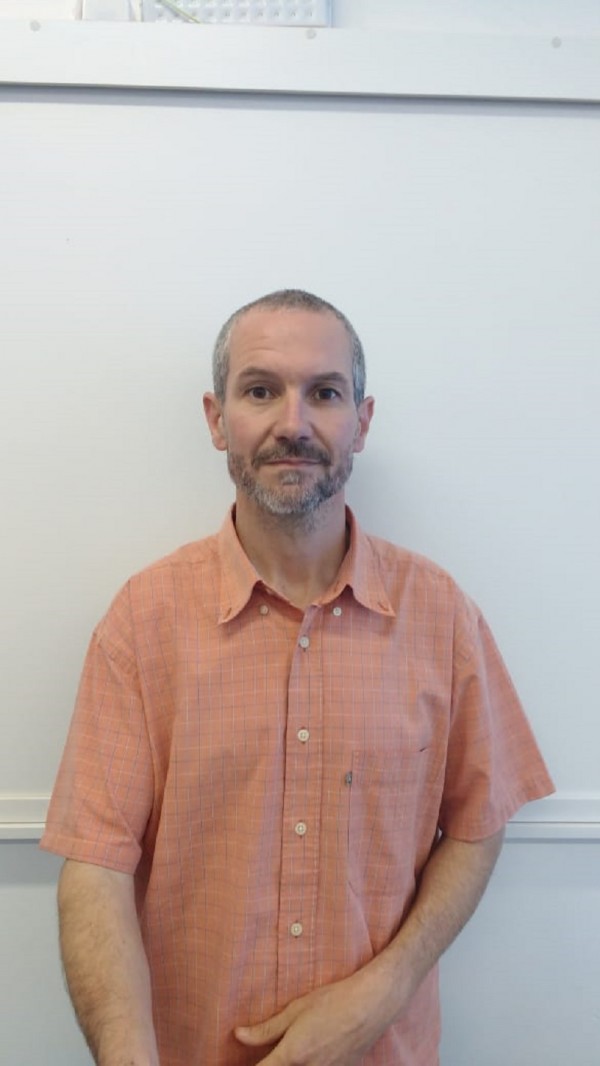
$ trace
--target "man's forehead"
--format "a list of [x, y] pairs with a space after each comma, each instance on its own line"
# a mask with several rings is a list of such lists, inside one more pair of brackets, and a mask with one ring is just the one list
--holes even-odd
[[315, 353], [322, 351], [324, 356], [335, 354], [351, 364], [351, 342], [344, 324], [331, 312], [281, 308], [253, 308], [240, 317], [234, 325], [231, 333], [229, 345], [231, 363], [244, 363], [246, 355], [281, 351], [290, 354]]

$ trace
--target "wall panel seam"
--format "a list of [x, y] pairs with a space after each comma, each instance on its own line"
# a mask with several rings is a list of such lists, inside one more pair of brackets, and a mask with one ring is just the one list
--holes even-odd
[[551, 36], [547, 33], [486, 33], [337, 29], [311, 30], [224, 26], [193, 27], [169, 23], [45, 22], [24, 20], [3, 20], [0, 38], [0, 84], [22, 85], [87, 86], [248, 93], [288, 93], [310, 95], [519, 100], [600, 102], [600, 35]]

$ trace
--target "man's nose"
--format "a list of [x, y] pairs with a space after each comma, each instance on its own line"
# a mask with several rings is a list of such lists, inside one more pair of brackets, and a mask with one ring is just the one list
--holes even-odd
[[278, 408], [278, 415], [274, 432], [277, 437], [289, 439], [300, 439], [309, 437], [311, 433], [309, 414], [309, 406], [304, 397], [296, 393], [290, 393], [282, 396]]

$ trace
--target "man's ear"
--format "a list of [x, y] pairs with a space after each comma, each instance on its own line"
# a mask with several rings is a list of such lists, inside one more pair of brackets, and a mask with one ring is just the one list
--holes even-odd
[[223, 451], [227, 450], [227, 441], [224, 426], [222, 406], [214, 393], [208, 392], [203, 395], [203, 404], [205, 415], [214, 447], [218, 450]]
[[354, 442], [354, 453], [361, 452], [364, 448], [371, 420], [373, 416], [375, 402], [373, 397], [369, 396], [363, 399], [358, 407], [358, 424]]

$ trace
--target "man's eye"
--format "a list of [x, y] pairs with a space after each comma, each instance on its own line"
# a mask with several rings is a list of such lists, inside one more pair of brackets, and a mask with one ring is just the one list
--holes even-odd
[[257, 385], [249, 388], [248, 391], [249, 396], [254, 399], [261, 400], [268, 398], [271, 394], [269, 389], [265, 386], [261, 385]]
[[323, 386], [316, 390], [316, 398], [319, 400], [327, 401], [335, 399], [339, 396], [338, 390], [332, 387]]

